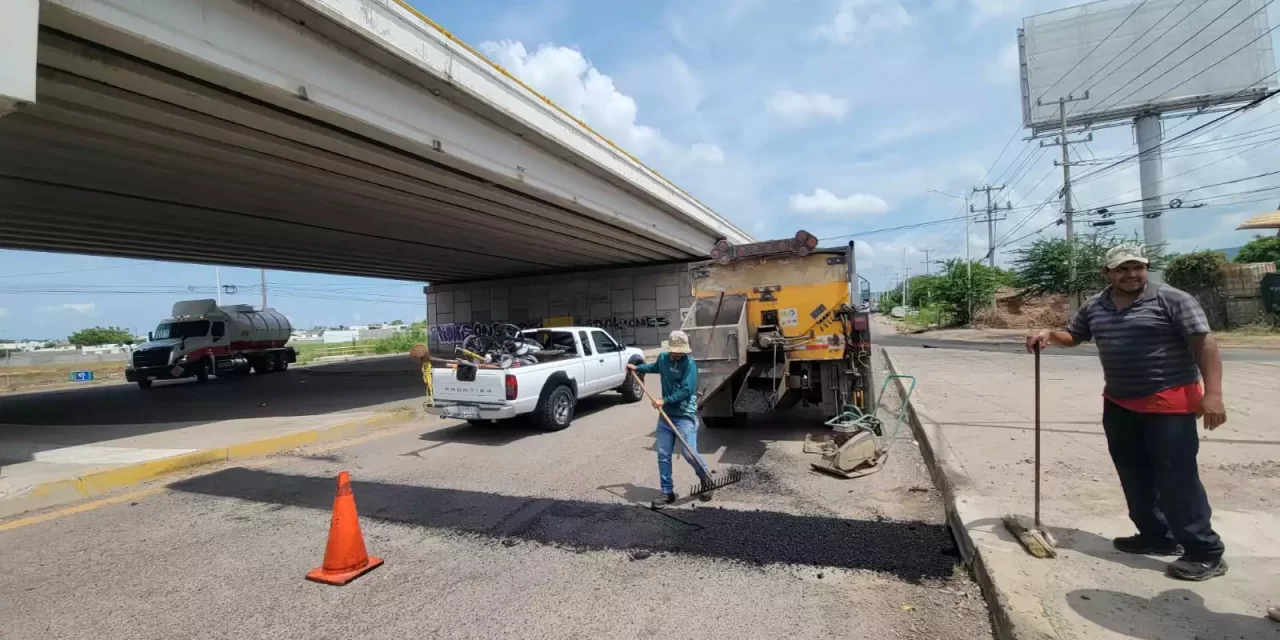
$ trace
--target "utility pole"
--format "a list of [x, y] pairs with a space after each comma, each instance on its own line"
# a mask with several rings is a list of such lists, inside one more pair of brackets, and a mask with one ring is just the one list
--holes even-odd
[[[1059, 107], [1060, 119], [1060, 135], [1052, 142], [1041, 141], [1040, 147], [1055, 146], [1062, 146], [1062, 159], [1060, 163], [1055, 160], [1055, 164], [1063, 167], [1063, 219], [1068, 250], [1069, 286], [1073, 289], [1077, 279], [1074, 247], [1073, 210], [1071, 191], [1069, 145], [1092, 141], [1092, 133], [1082, 140], [1069, 140], [1067, 134], [1066, 107], [1068, 103], [1089, 100], [1089, 94], [1087, 90], [1083, 97], [1079, 98], [1069, 95], [1056, 101]], [[1073, 317], [1079, 306], [1078, 292], [1071, 291], [1068, 297], [1070, 313]], [[1045, 102], [1038, 100], [1037, 105], [1044, 106]]]
[[267, 308], [267, 283], [265, 273], [265, 268], [260, 268], [261, 291], [262, 298], [261, 307], [264, 312]]
[[930, 263], [929, 256], [932, 250], [930, 249], [924, 249], [925, 257], [923, 263], [926, 267], [926, 275], [931, 275], [931, 267]]
[[[987, 204], [985, 211], [986, 215], [985, 220], [979, 220], [979, 222], [985, 221], [988, 226], [988, 240], [989, 248], [986, 256], [990, 267], [994, 267], [995, 248], [995, 222], [1006, 219], [995, 217], [1001, 207], [997, 204], [993, 204], [992, 192], [999, 192], [1005, 189], [1006, 185], [995, 186], [986, 185], [982, 187], [974, 187], [972, 193], [985, 192]], [[976, 213], [976, 209], [970, 204], [970, 213]], [[1011, 209], [1011, 205], [1006, 203], [1004, 210]]]
[[217, 303], [220, 307], [222, 303], [222, 287], [220, 277], [220, 267], [215, 267], [216, 294], [217, 296]]

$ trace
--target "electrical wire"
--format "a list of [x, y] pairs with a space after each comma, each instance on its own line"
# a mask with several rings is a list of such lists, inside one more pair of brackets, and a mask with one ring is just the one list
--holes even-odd
[[1121, 21], [1103, 38], [1097, 42], [1091, 50], [1082, 57], [1056, 81], [1038, 97], [1036, 102], [1040, 103], [1046, 95], [1064, 79], [1068, 76], [1095, 52], [1103, 44], [1108, 40], [1142, 8], [1147, 2], [1147, 0], [1141, 0], [1127, 16]]
[[[1259, 13], [1264, 12], [1268, 6], [1272, 4], [1275, 0], [1268, 0], [1264, 5], [1254, 12], [1159, 75], [1124, 96], [1111, 106], [1117, 105], [1164, 77], [1223, 38], [1228, 34], [1246, 23]], [[1224, 56], [1212, 64], [1157, 96], [1153, 101], [1157, 100], [1177, 88], [1187, 83], [1223, 62], [1274, 31], [1273, 27], [1228, 55]], [[1188, 43], [1236, 6], [1240, 4], [1243, 0], [1238, 1], [1217, 17], [1204, 26], [1182, 44]], [[1140, 77], [1163, 61], [1162, 58], [1136, 77]], [[1099, 105], [1098, 110], [1102, 111], [1106, 108]], [[1111, 94], [1118, 93], [1119, 89]]]
[[[1128, 45], [1077, 85], [1069, 94], [1074, 95], [1088, 82], [1118, 59], [1147, 35], [1155, 33], [1155, 29], [1166, 19], [1179, 9], [1188, 0], [1182, 0], [1162, 16], [1143, 36], [1133, 39]], [[1136, 53], [1114, 70], [1101, 78], [1090, 89], [1095, 87], [1115, 73], [1121, 68], [1136, 58], [1148, 48], [1158, 42], [1158, 38]], [[1183, 18], [1184, 20], [1209, 1], [1202, 0], [1200, 4]], [[1170, 31], [1183, 21], [1181, 20], [1170, 27]]]

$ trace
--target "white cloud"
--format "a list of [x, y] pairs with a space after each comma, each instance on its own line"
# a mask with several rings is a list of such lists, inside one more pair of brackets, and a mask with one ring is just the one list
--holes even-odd
[[972, 0], [973, 7], [975, 12], [974, 18], [975, 22], [981, 22], [992, 18], [996, 18], [1015, 13], [1021, 9], [1023, 4], [1023, 0]]
[[896, 33], [913, 24], [914, 20], [904, 7], [894, 0], [845, 0], [829, 23], [818, 26], [814, 31], [815, 37], [836, 44], [845, 45], [866, 41], [878, 32]]
[[0, 307], [0, 318], [7, 317], [9, 314], [9, 310], [6, 308]]
[[791, 90], [781, 90], [774, 94], [767, 105], [769, 111], [776, 116], [793, 125], [804, 125], [820, 120], [828, 120], [843, 121], [849, 109], [849, 102], [841, 98], [837, 98], [821, 92], [799, 92]]
[[83, 315], [94, 315], [96, 311], [96, 304], [91, 302], [85, 303], [67, 303], [59, 305], [49, 305], [36, 307], [35, 311], [42, 313], [51, 313], [55, 312], [68, 311]]
[[[480, 48], [490, 57], [561, 107], [578, 117], [628, 151], [641, 157], [668, 162], [686, 162], [721, 163], [724, 158], [723, 151], [708, 142], [686, 147], [670, 142], [657, 128], [637, 124], [638, 108], [635, 99], [617, 90], [613, 78], [602, 73], [577, 49], [547, 44], [541, 45], [531, 53], [518, 41], [484, 42]], [[687, 65], [673, 55], [666, 62], [678, 75], [677, 89], [689, 93], [701, 91]], [[695, 105], [701, 100], [700, 94], [685, 97]]]
[[879, 196], [864, 194], [854, 194], [844, 197], [839, 197], [824, 188], [816, 188], [812, 195], [798, 194], [790, 196], [790, 205], [793, 212], [807, 214], [839, 215], [852, 216], [883, 214], [889, 210], [889, 205]]
[[988, 63], [984, 73], [985, 79], [992, 84], [1008, 84], [1019, 80], [1019, 67], [1020, 63], [1017, 42], [1009, 42], [995, 58]]

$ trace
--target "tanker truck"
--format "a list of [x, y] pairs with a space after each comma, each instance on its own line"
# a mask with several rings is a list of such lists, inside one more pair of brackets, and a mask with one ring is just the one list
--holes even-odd
[[148, 334], [148, 341], [135, 349], [126, 367], [126, 379], [144, 389], [149, 389], [154, 381], [195, 377], [198, 382], [205, 382], [210, 375], [219, 376], [246, 375], [252, 370], [256, 375], [284, 371], [290, 363], [296, 362], [296, 350], [285, 345], [291, 336], [291, 324], [284, 315], [272, 309], [255, 310], [251, 305], [218, 306], [214, 299], [180, 301], [174, 304], [170, 317], [162, 321], [154, 331]]

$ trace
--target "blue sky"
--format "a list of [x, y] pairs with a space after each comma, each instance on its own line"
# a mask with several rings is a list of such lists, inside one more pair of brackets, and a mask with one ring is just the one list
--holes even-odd
[[[928, 192], [932, 189], [962, 195], [985, 180], [1013, 185], [1002, 197], [1016, 206], [996, 232], [1012, 241], [1052, 224], [1061, 208], [1057, 200], [1036, 211], [1061, 183], [1057, 149], [1042, 151], [1020, 131], [1002, 154], [1021, 122], [1015, 32], [1024, 16], [1076, 3], [1051, 0], [692, 0], [640, 3], [606, 3], [572, 0], [442, 2], [415, 0], [419, 9], [760, 239], [788, 236], [802, 227], [824, 238], [956, 217], [964, 210], [962, 201]], [[1224, 143], [1171, 154], [1164, 165], [1168, 193], [1190, 200], [1220, 196], [1213, 207], [1170, 213], [1167, 225], [1172, 250], [1240, 246], [1252, 236], [1232, 229], [1244, 218], [1276, 208], [1273, 191], [1246, 198], [1241, 191], [1280, 184], [1275, 177], [1231, 186], [1196, 188], [1275, 169], [1280, 154], [1274, 144], [1245, 147]], [[304, 326], [422, 317], [421, 285], [270, 271], [268, 280], [295, 286], [271, 302]], [[119, 324], [145, 330], [182, 296], [91, 293], [0, 295], [0, 336], [61, 337], [86, 324]], [[145, 266], [134, 261], [0, 251], [0, 285], [81, 285], [97, 287], [213, 287], [213, 268], [187, 265]], [[859, 266], [877, 290], [891, 284], [905, 266], [919, 274], [924, 261], [965, 255], [964, 223], [954, 221], [905, 231], [866, 235], [860, 245]], [[1125, 168], [1076, 185], [1078, 210], [1137, 199], [1137, 171], [1132, 162]], [[1093, 143], [1073, 149], [1082, 159], [1122, 157], [1135, 151], [1130, 126], [1095, 131]], [[1280, 124], [1275, 104], [1269, 102], [1215, 130], [1195, 144]], [[241, 288], [229, 301], [257, 303], [258, 271], [223, 268], [222, 279]], [[1212, 116], [1166, 121], [1167, 136], [1190, 130]], [[986, 230], [975, 225], [970, 234], [975, 259], [986, 251]], [[1140, 228], [1140, 220], [1121, 220], [1115, 229], [1127, 235]], [[100, 271], [18, 277], [9, 275], [103, 268]], [[1014, 242], [997, 255], [1008, 262]]]

